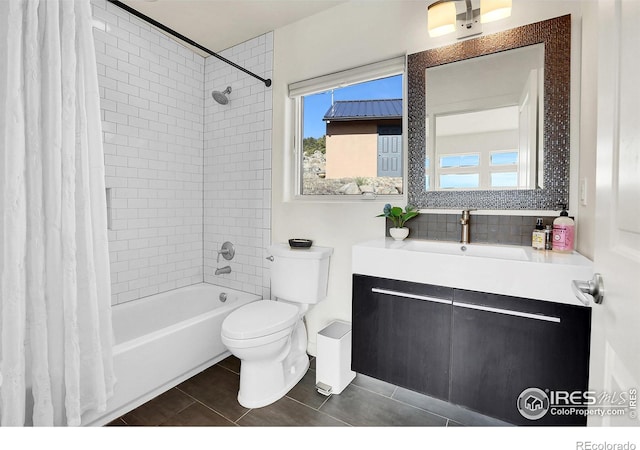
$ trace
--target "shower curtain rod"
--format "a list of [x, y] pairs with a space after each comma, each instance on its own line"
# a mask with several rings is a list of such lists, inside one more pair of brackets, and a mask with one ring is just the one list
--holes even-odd
[[123, 3], [117, 0], [106, 0], [109, 2], [148, 23], [181, 40], [205, 52], [259, 80], [264, 83], [266, 87], [270, 87], [272, 82], [271, 79], [265, 79], [237, 64], [212, 51], [170, 28], [159, 22], [145, 15]]

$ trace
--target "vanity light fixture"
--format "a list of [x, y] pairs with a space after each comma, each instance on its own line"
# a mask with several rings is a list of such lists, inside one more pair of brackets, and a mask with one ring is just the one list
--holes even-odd
[[[485, 23], [508, 17], [511, 15], [512, 0], [468, 0], [439, 0], [428, 6], [428, 29], [430, 37], [438, 37], [456, 31], [458, 39], [464, 38], [482, 33], [482, 28], [481, 23]], [[465, 2], [465, 11], [457, 14], [456, 7], [456, 2]]]
[[481, 22], [484, 23], [491, 22], [509, 17], [511, 14], [512, 4], [512, 0], [480, 0]]

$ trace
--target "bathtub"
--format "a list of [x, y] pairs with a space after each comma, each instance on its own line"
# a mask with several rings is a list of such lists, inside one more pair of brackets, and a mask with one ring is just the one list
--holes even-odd
[[[223, 320], [233, 310], [252, 301], [260, 300], [259, 296], [209, 284], [201, 283], [114, 306], [112, 310], [115, 340], [114, 353], [114, 368], [117, 379], [114, 395], [108, 402], [107, 411], [100, 413], [92, 411], [83, 415], [82, 424], [88, 426], [99, 426], [107, 423], [225, 358], [230, 354], [221, 341], [221, 328]], [[219, 300], [222, 294], [226, 294], [226, 301]]]

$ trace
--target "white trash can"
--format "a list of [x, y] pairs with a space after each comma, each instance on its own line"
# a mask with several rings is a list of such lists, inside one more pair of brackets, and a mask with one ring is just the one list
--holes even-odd
[[317, 334], [316, 365], [316, 387], [322, 395], [340, 394], [344, 389], [355, 377], [356, 373], [351, 370], [351, 323], [338, 320], [334, 320]]

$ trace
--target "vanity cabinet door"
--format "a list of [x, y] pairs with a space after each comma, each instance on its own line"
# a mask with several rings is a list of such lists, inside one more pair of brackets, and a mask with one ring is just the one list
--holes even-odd
[[400, 386], [446, 400], [449, 393], [449, 378], [451, 326], [451, 307], [453, 290], [448, 288], [359, 275], [353, 275], [352, 370]]
[[538, 420], [530, 420], [519, 413], [517, 406], [518, 397], [526, 388], [537, 388], [545, 392], [554, 391], [585, 391], [588, 387], [588, 371], [590, 336], [590, 309], [582, 307], [484, 293], [455, 290], [453, 308], [453, 320], [450, 401], [482, 413], [519, 425], [586, 425], [586, 417], [579, 415], [553, 415], [548, 412]]

